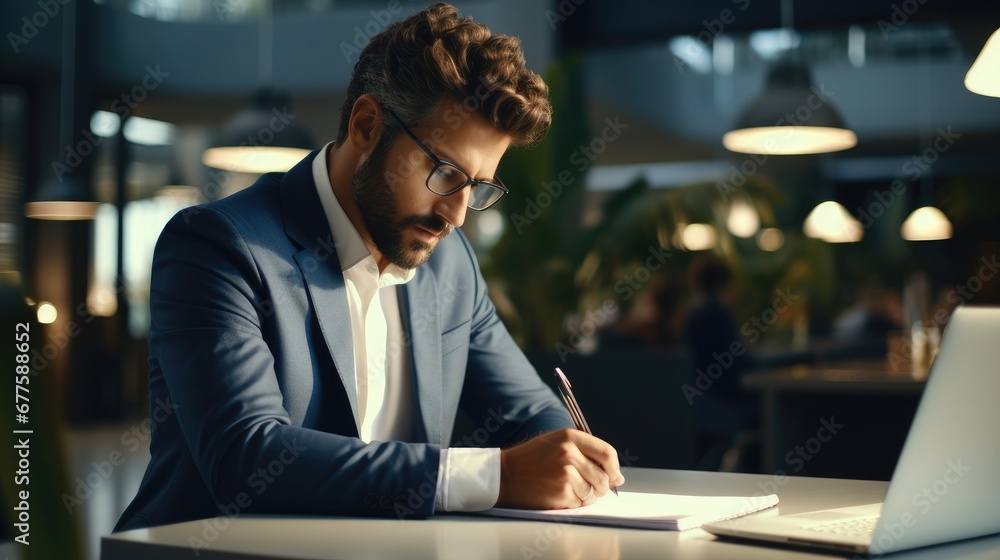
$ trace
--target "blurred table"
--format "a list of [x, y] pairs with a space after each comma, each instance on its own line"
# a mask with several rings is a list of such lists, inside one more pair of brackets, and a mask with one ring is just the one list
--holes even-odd
[[[791, 474], [798, 473], [826, 448], [825, 464], [837, 464], [828, 458], [832, 452], [849, 453], [854, 457], [849, 462], [879, 460], [879, 464], [866, 471], [861, 464], [858, 472], [872, 473], [860, 476], [856, 473], [820, 473], [837, 476], [890, 478], [891, 470], [885, 461], [895, 463], [925, 384], [927, 372], [907, 364], [891, 363], [887, 358], [846, 360], [837, 362], [798, 365], [757, 371], [745, 374], [740, 382], [744, 390], [759, 391], [762, 395], [762, 465], [766, 472], [792, 469]], [[855, 432], [850, 438], [841, 436], [840, 423], [844, 433]]]

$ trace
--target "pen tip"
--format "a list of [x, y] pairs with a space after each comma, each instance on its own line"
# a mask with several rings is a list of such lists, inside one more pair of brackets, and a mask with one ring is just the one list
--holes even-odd
[[556, 374], [568, 385], [571, 386], [571, 385], [567, 378], [560, 368], [556, 367], [555, 370]]

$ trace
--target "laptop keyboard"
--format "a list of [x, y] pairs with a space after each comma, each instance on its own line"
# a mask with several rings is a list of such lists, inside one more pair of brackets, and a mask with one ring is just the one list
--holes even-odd
[[869, 537], [873, 535], [879, 517], [866, 517], [803, 527], [803, 529], [829, 534], [838, 535], [845, 535], [863, 537]]

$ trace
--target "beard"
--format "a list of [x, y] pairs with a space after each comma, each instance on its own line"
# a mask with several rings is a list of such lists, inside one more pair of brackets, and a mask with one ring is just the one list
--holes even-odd
[[431, 232], [438, 232], [438, 238], [443, 240], [454, 228], [438, 215], [421, 216], [415, 215], [400, 218], [398, 203], [395, 193], [396, 188], [386, 181], [385, 164], [392, 138], [383, 134], [369, 158], [361, 164], [352, 181], [353, 197], [372, 240], [379, 252], [391, 263], [403, 269], [413, 269], [425, 263], [430, 257], [436, 245], [432, 245], [418, 239], [407, 240], [404, 235], [407, 230], [415, 226], [421, 227]]

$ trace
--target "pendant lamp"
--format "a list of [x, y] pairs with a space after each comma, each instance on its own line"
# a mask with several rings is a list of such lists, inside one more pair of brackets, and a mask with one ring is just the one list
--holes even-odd
[[1000, 29], [998, 29], [989, 38], [968, 72], [965, 79], [965, 85], [970, 91], [985, 96], [1000, 97]]
[[826, 200], [817, 205], [806, 218], [802, 229], [807, 236], [820, 239], [829, 243], [843, 243], [860, 241], [863, 236], [863, 229], [859, 221], [849, 213], [844, 206], [834, 200]]
[[[948, 239], [952, 237], [952, 224], [941, 210], [933, 206], [933, 179], [934, 171], [932, 167], [924, 170], [920, 177], [918, 195], [921, 205], [909, 215], [902, 225], [900, 230], [902, 238], [909, 241], [926, 241]], [[929, 47], [926, 41], [921, 46], [920, 57], [923, 68], [921, 87], [919, 91], [920, 134], [924, 145], [930, 147], [933, 123], [932, 114], [934, 105], [931, 98], [932, 90], [930, 86], [931, 77], [929, 69]]]
[[774, 155], [792, 155], [826, 153], [845, 150], [854, 147], [857, 143], [856, 133], [847, 128], [841, 116], [820, 88], [813, 84], [809, 70], [804, 64], [784, 60], [770, 69], [764, 92], [743, 111], [734, 128], [723, 136], [723, 144], [729, 151], [744, 153]]
[[223, 129], [216, 138], [214, 145], [203, 153], [202, 160], [206, 166], [229, 171], [260, 174], [275, 171], [286, 171], [311, 152], [312, 142], [309, 133], [286, 110], [288, 106], [288, 97], [263, 88], [256, 93], [245, 108], [236, 115]]
[[307, 131], [288, 110], [289, 100], [287, 95], [277, 93], [271, 88], [272, 76], [273, 37], [272, 4], [269, 0], [263, 3], [264, 10], [261, 20], [259, 39], [258, 76], [261, 86], [245, 107], [226, 125], [213, 142], [211, 147], [202, 154], [202, 161], [207, 166], [228, 171], [258, 174], [275, 171], [286, 171], [303, 158], [313, 149], [313, 143]]
[[[61, 173], [40, 187], [31, 200], [24, 205], [24, 214], [30, 218], [52, 220], [93, 220], [100, 204], [94, 197], [89, 183], [75, 175], [73, 169]], [[75, 61], [76, 41], [76, 2], [69, 2], [64, 6], [60, 77], [60, 146], [70, 146], [72, 142]]]
[[[856, 134], [846, 127], [841, 116], [820, 87], [815, 87], [807, 66], [789, 57], [774, 65], [768, 72], [765, 89], [758, 98], [745, 108], [733, 129], [723, 136], [723, 145], [732, 152], [769, 155], [793, 155], [827, 153], [849, 149], [857, 144]], [[793, 0], [781, 0], [781, 27], [789, 33], [793, 32]]]

